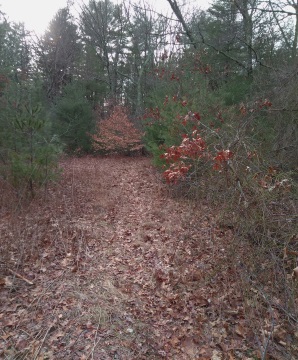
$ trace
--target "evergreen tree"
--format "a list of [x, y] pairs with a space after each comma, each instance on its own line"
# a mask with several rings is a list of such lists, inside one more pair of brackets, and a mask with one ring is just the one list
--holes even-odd
[[68, 152], [89, 152], [91, 149], [91, 142], [89, 134], [94, 131], [94, 121], [92, 109], [92, 103], [88, 102], [87, 95], [88, 93], [84, 84], [80, 81], [74, 81], [63, 88], [63, 94], [56, 99], [56, 103], [53, 109], [53, 132], [59, 136], [65, 145], [65, 150]]
[[52, 100], [57, 96], [61, 94], [64, 86], [71, 82], [75, 72], [75, 64], [80, 54], [81, 46], [79, 42], [79, 37], [77, 31], [77, 27], [73, 22], [68, 8], [64, 8], [59, 10], [50, 24], [48, 29], [42, 38], [37, 49], [38, 59], [38, 66], [42, 73], [44, 81], [44, 85], [48, 98]]

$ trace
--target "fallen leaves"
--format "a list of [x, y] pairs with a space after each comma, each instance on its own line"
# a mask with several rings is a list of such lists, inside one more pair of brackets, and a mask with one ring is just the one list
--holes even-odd
[[[65, 171], [60, 187], [50, 189], [48, 202], [34, 203], [28, 211], [18, 215], [18, 225], [24, 242], [36, 250], [24, 262], [22, 269], [16, 271], [21, 277], [11, 273], [7, 276], [0, 277], [0, 357], [38, 359], [97, 359], [108, 360], [115, 358], [126, 360], [159, 359], [187, 360], [192, 359], [233, 359], [248, 358], [245, 351], [254, 346], [246, 320], [242, 295], [237, 285], [238, 275], [229, 262], [226, 246], [231, 237], [221, 230], [215, 230], [214, 220], [207, 207], [203, 205], [196, 209], [189, 203], [169, 197], [152, 168], [148, 159], [110, 158], [88, 158], [68, 159], [63, 164]], [[281, 346], [288, 343], [288, 335], [281, 326], [273, 334], [274, 339]], [[15, 234], [5, 222], [0, 230], [8, 239]]]

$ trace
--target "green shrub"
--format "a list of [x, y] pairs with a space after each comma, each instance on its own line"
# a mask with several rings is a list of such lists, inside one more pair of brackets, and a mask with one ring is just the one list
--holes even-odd
[[35, 189], [45, 184], [58, 174], [57, 162], [61, 149], [57, 138], [51, 136], [49, 132], [49, 125], [44, 117], [42, 107], [38, 105], [33, 106], [30, 102], [22, 102], [13, 106], [4, 113], [3, 121], [5, 121], [6, 127], [2, 134], [2, 141], [1, 145], [2, 151], [2, 160], [3, 164], [1, 173], [13, 186], [20, 193], [34, 195]]

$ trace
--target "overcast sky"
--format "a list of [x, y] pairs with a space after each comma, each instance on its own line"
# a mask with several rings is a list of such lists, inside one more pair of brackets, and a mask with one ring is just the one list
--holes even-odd
[[[0, 0], [0, 10], [5, 13], [10, 21], [21, 22], [25, 22], [25, 28], [29, 30], [35, 30], [38, 35], [42, 34], [45, 30], [57, 11], [59, 9], [67, 5], [67, 0]], [[167, 12], [170, 8], [167, 0], [147, 0], [152, 4], [151, 6], [159, 11]], [[208, 7], [209, 0], [187, 0], [191, 4], [196, 4], [202, 8]], [[85, 0], [86, 4], [89, 0]]]

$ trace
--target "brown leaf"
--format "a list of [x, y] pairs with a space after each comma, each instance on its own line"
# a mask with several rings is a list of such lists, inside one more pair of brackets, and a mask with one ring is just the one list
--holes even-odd
[[228, 357], [228, 360], [235, 360], [235, 358], [233, 354], [231, 353], [233, 352], [229, 352], [228, 355], [229, 359]]
[[61, 262], [61, 265], [64, 267], [66, 267], [70, 264], [71, 260], [69, 257], [65, 257]]
[[196, 354], [198, 350], [196, 345], [193, 339], [188, 337], [182, 341], [181, 346], [184, 352], [191, 357], [194, 357]]
[[176, 346], [180, 344], [180, 340], [176, 337], [172, 338], [169, 340], [169, 344], [170, 343], [172, 347], [178, 347]]
[[212, 356], [211, 360], [221, 360], [223, 359], [222, 354], [222, 353], [217, 350], [213, 350]]
[[19, 351], [20, 351], [25, 349], [28, 345], [28, 340], [26, 339], [21, 339], [17, 342], [16, 347]]
[[205, 307], [209, 306], [209, 301], [207, 299], [203, 298], [200, 298], [196, 300], [196, 304], [201, 307]]
[[245, 331], [242, 325], [241, 324], [237, 324], [235, 328], [235, 330], [236, 334], [244, 338], [245, 336]]
[[298, 267], [297, 267], [293, 270], [292, 277], [298, 279]]

